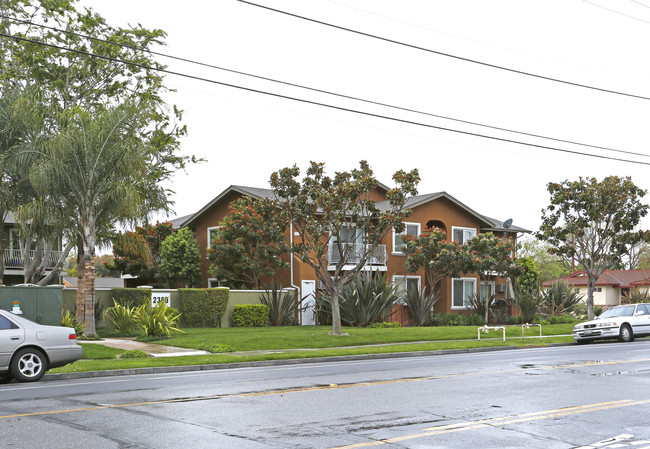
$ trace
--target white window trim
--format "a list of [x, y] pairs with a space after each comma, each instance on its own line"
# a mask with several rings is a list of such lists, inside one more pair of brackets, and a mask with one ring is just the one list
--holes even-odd
[[408, 280], [409, 279], [417, 279], [418, 283], [418, 292], [422, 291], [421, 290], [421, 276], [405, 275], [393, 275], [392, 278], [392, 283], [396, 284], [400, 284], [404, 281]]
[[[467, 227], [453, 226], [452, 225], [451, 238], [453, 242], [454, 240], [454, 231], [457, 230], [461, 230], [465, 231], [466, 230], [470, 230], [474, 231], [474, 237], [479, 234], [476, 228]], [[461, 244], [467, 243], [465, 242], [458, 242]]]
[[211, 240], [210, 237], [211, 231], [215, 230], [220, 228], [222, 226], [214, 226], [212, 227], [208, 227], [207, 230], [207, 243], [206, 248], [209, 249], [211, 244]]
[[401, 236], [406, 235], [408, 225], [417, 226], [418, 229], [417, 234], [418, 236], [421, 232], [421, 223], [409, 222], [403, 222], [404, 226], [404, 231], [401, 233], [397, 233], [393, 227], [392, 234], [392, 255], [406, 256], [406, 254], [400, 251], [396, 248], [395, 241], [395, 237], [400, 234]]
[[478, 283], [476, 278], [470, 277], [462, 277], [460, 278], [452, 278], [451, 289], [451, 310], [468, 310], [468, 307], [462, 306], [463, 307], [455, 306], [454, 305], [454, 282], [452, 282], [456, 280], [469, 281], [473, 281], [474, 283], [474, 295], [478, 294], [477, 293], [477, 287]]

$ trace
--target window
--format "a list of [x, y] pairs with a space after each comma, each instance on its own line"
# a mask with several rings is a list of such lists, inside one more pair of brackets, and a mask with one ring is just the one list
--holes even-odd
[[208, 227], [207, 230], [207, 248], [210, 248], [212, 242], [217, 235], [217, 231], [220, 227], [221, 226], [217, 226], [213, 227]]
[[452, 241], [456, 241], [460, 244], [465, 244], [471, 239], [476, 236], [476, 229], [474, 228], [456, 227], [452, 227]]
[[3, 316], [0, 315], [0, 330], [17, 329], [18, 329], [18, 326], [8, 319]]
[[487, 292], [488, 298], [490, 298], [495, 295], [495, 283], [493, 282], [482, 282], [481, 285], [481, 301], [484, 302], [484, 299], [486, 295], [486, 290]]
[[420, 232], [420, 223], [404, 223], [405, 226], [403, 231], [397, 234], [393, 228], [393, 254], [404, 254], [402, 249], [403, 243], [403, 236], [406, 235], [419, 236]]
[[598, 293], [602, 292], [602, 287], [596, 287], [595, 289], [594, 287], [594, 292], [598, 292]]
[[452, 295], [453, 299], [452, 304], [452, 309], [465, 309], [469, 307], [471, 303], [470, 297], [476, 294], [476, 279], [472, 278], [460, 278], [452, 280]]
[[420, 292], [420, 284], [421, 280], [420, 276], [410, 276], [394, 275], [392, 278], [392, 282], [397, 285], [398, 289], [398, 296], [402, 299], [410, 292]]
[[[341, 243], [350, 244], [363, 244], [363, 235], [362, 231], [352, 224], [345, 224], [340, 228], [339, 235]], [[335, 243], [337, 240], [337, 236], [333, 235], [332, 238], [332, 243]]]

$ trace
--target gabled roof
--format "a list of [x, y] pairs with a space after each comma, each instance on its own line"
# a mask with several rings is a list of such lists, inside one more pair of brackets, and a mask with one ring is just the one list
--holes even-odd
[[[619, 288], [631, 288], [650, 285], [650, 270], [608, 270], [600, 276], [596, 282], [596, 286], [611, 286]], [[543, 286], [547, 287], [556, 282], [565, 282], [571, 286], [584, 287], [588, 286], [588, 278], [585, 271], [578, 271], [561, 278], [544, 282]]]
[[207, 210], [231, 192], [236, 192], [242, 194], [242, 195], [251, 197], [255, 199], [263, 199], [267, 198], [271, 199], [275, 199], [275, 195], [271, 189], [232, 185], [227, 188], [195, 214], [189, 216], [189, 218], [182, 223], [180, 227], [188, 226]]
[[[502, 221], [490, 218], [475, 211], [446, 192], [443, 191], [434, 193], [417, 195], [408, 199], [404, 207], [412, 209], [437, 199], [441, 198], [445, 198], [476, 218], [481, 222], [481, 231], [519, 232], [530, 233], [531, 231], [520, 227], [512, 226], [505, 228]], [[388, 210], [390, 206], [389, 200], [375, 203], [380, 210]]]
[[172, 228], [175, 230], [180, 229], [185, 222], [186, 221], [195, 214], [190, 214], [184, 216], [175, 218], [167, 221], [168, 222], [172, 224]]
[[[502, 222], [480, 214], [444, 191], [435, 193], [417, 195], [408, 199], [405, 205], [408, 208], [414, 208], [440, 198], [445, 198], [476, 218], [481, 222], [481, 231], [516, 232], [530, 233], [531, 231], [516, 226], [504, 227]], [[235, 185], [231, 185], [195, 214], [173, 220], [172, 223], [176, 230], [176, 222], [180, 222], [179, 227], [190, 226], [198, 217], [228, 194], [234, 192], [257, 199], [276, 199], [275, 195], [271, 189], [243, 186]], [[390, 207], [390, 202], [387, 200], [375, 203], [379, 210], [388, 210]], [[378, 186], [387, 192], [390, 188], [379, 182]]]

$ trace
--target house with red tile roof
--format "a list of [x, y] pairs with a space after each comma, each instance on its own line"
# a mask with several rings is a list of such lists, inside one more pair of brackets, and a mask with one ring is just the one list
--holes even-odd
[[[594, 295], [594, 305], [609, 307], [620, 304], [622, 299], [629, 293], [631, 289], [639, 289], [646, 292], [650, 287], [650, 270], [608, 270], [597, 280]], [[579, 290], [580, 293], [587, 297], [588, 283], [588, 277], [586, 271], [578, 271], [566, 276], [558, 279], [547, 281], [543, 283], [543, 288], [549, 288], [553, 283], [560, 282], [565, 282], [569, 285]]]

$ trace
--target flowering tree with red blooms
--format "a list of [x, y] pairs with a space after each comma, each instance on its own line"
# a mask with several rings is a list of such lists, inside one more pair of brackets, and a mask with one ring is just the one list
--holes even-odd
[[447, 277], [457, 277], [467, 262], [468, 256], [462, 245], [455, 241], [446, 241], [446, 231], [434, 227], [426, 230], [418, 236], [409, 235], [403, 236], [407, 256], [406, 267], [409, 272], [414, 272], [424, 267], [427, 283], [433, 291], [437, 292], [441, 280]]
[[288, 247], [285, 241], [285, 232], [287, 224], [280, 211], [271, 200], [257, 200], [245, 197], [232, 202], [229, 206], [230, 213], [222, 222], [216, 232], [216, 238], [211, 242], [208, 251], [208, 258], [211, 263], [210, 272], [215, 278], [247, 284], [255, 289], [260, 288], [260, 275], [271, 276], [279, 269], [288, 268], [288, 263], [280, 258], [288, 252]]
[[[496, 277], [510, 275], [518, 275], [520, 271], [515, 264], [514, 259], [514, 254], [515, 246], [514, 242], [508, 239], [502, 239], [491, 233], [484, 233], [478, 235], [467, 242], [464, 246], [468, 252], [468, 256], [465, 266], [462, 271], [468, 273], [474, 272], [479, 274], [480, 284], [492, 282]], [[486, 297], [484, 300], [480, 294], [479, 298], [485, 302], [485, 322], [488, 323], [489, 303], [488, 292], [486, 288]]]

